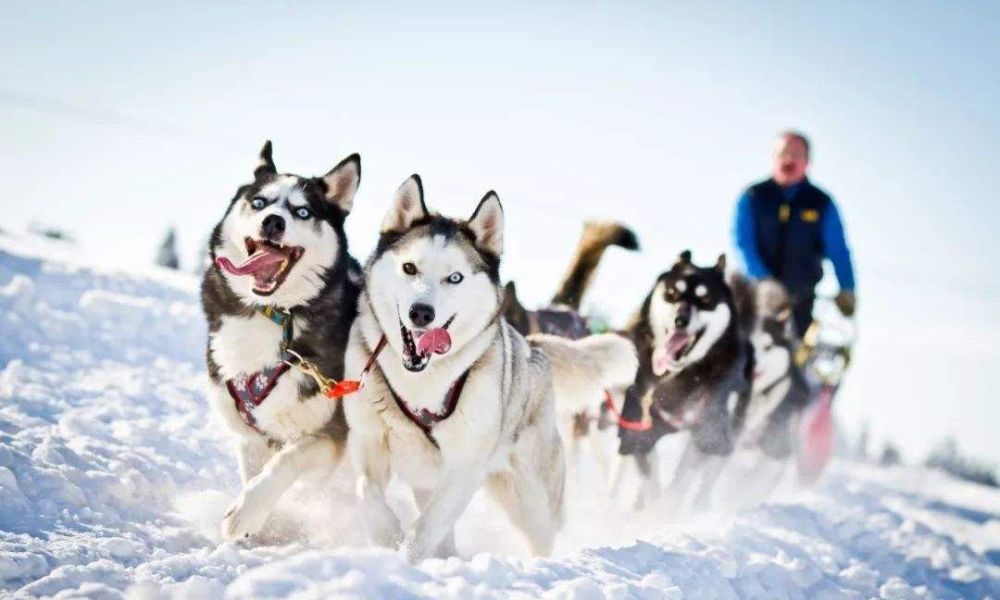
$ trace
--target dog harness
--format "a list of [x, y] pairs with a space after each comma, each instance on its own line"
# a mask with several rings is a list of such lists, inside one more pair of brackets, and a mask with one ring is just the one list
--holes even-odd
[[288, 348], [294, 333], [292, 314], [268, 305], [256, 305], [255, 309], [276, 324], [282, 327], [282, 341], [280, 345], [283, 359], [275, 365], [250, 374], [241, 373], [225, 382], [228, 391], [240, 416], [247, 425], [259, 434], [265, 434], [258, 426], [253, 411], [262, 404], [274, 389], [280, 379], [289, 369], [293, 363], [289, 362], [290, 356]]
[[457, 408], [458, 402], [469, 374], [467, 369], [450, 387], [446, 395], [444, 406], [442, 412], [434, 412], [424, 408], [417, 410], [412, 409], [403, 398], [399, 396], [385, 378], [385, 383], [396, 404], [403, 414], [422, 431], [429, 441], [435, 448], [440, 448], [432, 432], [434, 425], [443, 421], [450, 417]]

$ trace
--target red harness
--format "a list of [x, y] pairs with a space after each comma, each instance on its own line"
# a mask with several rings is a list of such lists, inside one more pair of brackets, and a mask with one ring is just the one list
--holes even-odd
[[[666, 423], [677, 430], [683, 430], [694, 426], [701, 418], [708, 396], [707, 392], [701, 396], [693, 411], [686, 411], [685, 415], [678, 417], [667, 411], [657, 408], [657, 415]], [[605, 389], [605, 404], [609, 410], [616, 418], [617, 424], [624, 429], [632, 431], [642, 432], [649, 431], [653, 426], [652, 418], [647, 421], [633, 421], [625, 419], [615, 407], [611, 393]]]
[[280, 362], [272, 369], [266, 369], [249, 375], [230, 379], [225, 382], [228, 391], [234, 402], [235, 408], [245, 423], [259, 434], [264, 435], [263, 431], [258, 427], [256, 419], [253, 414], [254, 409], [260, 406], [273, 390], [281, 376], [290, 368], [286, 362]]
[[443, 410], [439, 413], [424, 408], [414, 411], [395, 391], [385, 378], [386, 385], [396, 404], [404, 415], [422, 431], [433, 446], [440, 448], [432, 432], [433, 426], [449, 418], [457, 408], [458, 402], [469, 374], [468, 369], [452, 384], [447, 393]]

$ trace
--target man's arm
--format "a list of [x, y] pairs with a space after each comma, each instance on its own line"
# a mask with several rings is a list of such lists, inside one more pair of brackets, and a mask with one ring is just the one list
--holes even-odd
[[822, 222], [822, 235], [825, 255], [832, 261], [841, 290], [855, 292], [855, 281], [850, 252], [846, 240], [843, 225], [838, 211], [835, 204], [831, 201], [824, 214]]
[[735, 244], [741, 255], [747, 275], [758, 280], [773, 276], [765, 265], [759, 253], [757, 244], [755, 223], [751, 205], [752, 201], [750, 192], [746, 191], [742, 194], [737, 203], [734, 227], [734, 234]]

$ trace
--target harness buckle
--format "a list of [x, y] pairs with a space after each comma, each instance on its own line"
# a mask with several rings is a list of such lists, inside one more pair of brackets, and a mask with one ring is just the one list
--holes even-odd
[[295, 351], [286, 347], [285, 352], [295, 358], [295, 362], [285, 359], [282, 361], [292, 367], [296, 367], [316, 382], [322, 392], [326, 393], [336, 385], [336, 382], [323, 376], [319, 368], [313, 363], [305, 359]]

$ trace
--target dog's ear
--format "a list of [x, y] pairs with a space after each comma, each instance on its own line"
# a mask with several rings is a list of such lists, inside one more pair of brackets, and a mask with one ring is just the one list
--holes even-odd
[[381, 228], [382, 233], [407, 231], [413, 223], [428, 216], [428, 212], [424, 203], [424, 194], [420, 175], [414, 174], [405, 181], [397, 190], [393, 204], [383, 220]]
[[678, 258], [678, 262], [683, 265], [691, 265], [692, 255], [691, 250], [687, 249], [680, 253]]
[[353, 206], [354, 198], [360, 182], [361, 172], [360, 156], [355, 153], [346, 158], [337, 165], [321, 178], [325, 191], [324, 195], [326, 200], [338, 207], [345, 213], [349, 213]]
[[725, 274], [726, 266], [726, 257], [725, 253], [719, 254], [715, 268], [719, 273]]
[[475, 242], [478, 247], [500, 258], [503, 252], [503, 233], [504, 219], [502, 206], [496, 193], [491, 190], [481, 200], [467, 223], [476, 238]]
[[272, 175], [277, 173], [272, 157], [272, 144], [270, 140], [267, 140], [260, 152], [258, 158], [254, 171], [254, 175], [255, 179], [259, 178], [265, 175]]

